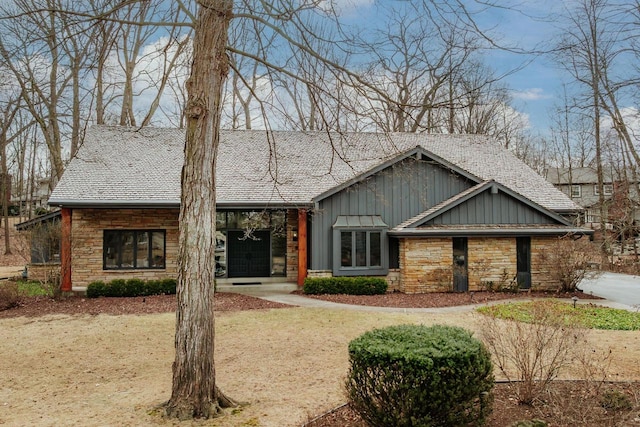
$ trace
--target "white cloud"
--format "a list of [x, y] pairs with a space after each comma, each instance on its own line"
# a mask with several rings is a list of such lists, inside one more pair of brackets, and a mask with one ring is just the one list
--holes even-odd
[[528, 88], [530, 89], [512, 91], [512, 95], [514, 99], [526, 100], [527, 101], [532, 101], [552, 98], [552, 96], [544, 93], [544, 89], [540, 88]]

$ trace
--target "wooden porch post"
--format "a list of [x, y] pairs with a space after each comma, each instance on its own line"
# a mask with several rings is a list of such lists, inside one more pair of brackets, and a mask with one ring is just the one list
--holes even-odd
[[72, 292], [71, 263], [71, 240], [72, 210], [69, 208], [61, 208], [61, 235], [60, 250], [61, 272], [61, 291], [66, 292]]
[[307, 213], [306, 209], [299, 209], [298, 212], [298, 271], [297, 282], [298, 286], [302, 286], [307, 275]]

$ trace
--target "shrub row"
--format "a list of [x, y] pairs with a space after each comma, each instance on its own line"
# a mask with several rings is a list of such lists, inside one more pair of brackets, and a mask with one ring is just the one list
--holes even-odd
[[351, 341], [349, 347], [350, 368], [346, 382], [346, 389], [350, 404], [369, 425], [403, 427], [481, 425], [491, 411], [494, 381], [490, 353], [483, 344], [463, 328], [438, 325], [430, 327], [422, 325], [400, 325], [370, 331]]
[[385, 279], [377, 277], [327, 277], [325, 278], [306, 278], [304, 283], [303, 290], [304, 294], [338, 294], [361, 295], [368, 295], [383, 294], [387, 292], [388, 285]]
[[115, 279], [107, 283], [100, 281], [94, 281], [87, 286], [87, 297], [92, 298], [103, 297], [130, 297], [169, 294], [175, 294], [177, 283], [175, 279], [148, 280], [148, 281], [133, 278], [128, 280], [122, 279]]

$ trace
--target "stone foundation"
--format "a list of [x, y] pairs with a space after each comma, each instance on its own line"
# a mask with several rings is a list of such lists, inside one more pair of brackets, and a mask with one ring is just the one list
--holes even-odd
[[297, 231], [298, 225], [298, 211], [294, 209], [289, 209], [287, 212], [286, 224], [287, 230], [286, 279], [289, 282], [297, 282], [298, 268], [298, 242], [294, 235]]
[[396, 292], [400, 291], [400, 279], [401, 275], [400, 273], [400, 269], [390, 269], [389, 272], [386, 277], [386, 280], [388, 284], [388, 292]]
[[550, 274], [551, 268], [549, 260], [545, 260], [544, 253], [552, 249], [558, 241], [558, 237], [552, 236], [546, 237], [531, 237], [531, 265], [532, 287], [538, 290], [555, 290], [558, 288], [559, 284], [553, 281]]
[[506, 285], [516, 278], [517, 270], [517, 263], [516, 242], [516, 238], [498, 238], [480, 237], [480, 238], [468, 238], [468, 279], [470, 291], [479, 291], [493, 289], [498, 289]]
[[451, 291], [453, 279], [452, 268], [453, 261], [452, 250], [452, 238], [430, 238], [428, 239], [401, 239], [399, 245], [400, 258], [399, 263], [401, 273], [399, 283], [399, 291], [409, 294], [418, 293]]
[[322, 278], [333, 277], [332, 270], [308, 270], [307, 273], [307, 277], [312, 278]]
[[[399, 291], [407, 293], [419, 293], [453, 291], [453, 281], [452, 238], [424, 238], [422, 239], [400, 239], [400, 256]], [[468, 239], [468, 277], [469, 291], [479, 291], [491, 289], [497, 289], [510, 284], [516, 279], [517, 267], [516, 237], [478, 237]], [[551, 248], [558, 237], [531, 237], [531, 265], [532, 289], [541, 290], [555, 289], [556, 285], [550, 278], [550, 267], [542, 255]]]

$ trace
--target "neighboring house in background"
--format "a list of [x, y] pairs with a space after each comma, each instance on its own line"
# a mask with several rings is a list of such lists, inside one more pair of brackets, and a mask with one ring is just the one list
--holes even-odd
[[[392, 289], [410, 293], [449, 290], [476, 290], [491, 282], [517, 279], [521, 287], [553, 287], [545, 254], [559, 237], [568, 234], [588, 234], [592, 231], [574, 226], [572, 221], [582, 209], [508, 151], [486, 136], [450, 135], [301, 132], [222, 131], [217, 160], [217, 244], [214, 262], [219, 281], [229, 283], [290, 281], [302, 284], [305, 277], [374, 275], [386, 277]], [[184, 141], [184, 130], [151, 128], [93, 127], [49, 199], [49, 205], [61, 208], [62, 233], [61, 262], [63, 291], [87, 286], [92, 281], [119, 278], [154, 278], [177, 276], [178, 228]]]
[[[598, 188], [598, 181], [596, 168], [587, 167], [575, 168], [551, 168], [546, 171], [546, 179], [568, 196], [576, 203], [585, 208], [583, 223], [597, 230], [600, 226], [600, 196]], [[605, 216], [604, 221], [611, 230], [617, 223], [617, 226], [632, 225], [633, 221], [640, 221], [640, 209], [637, 184], [631, 179], [620, 179], [612, 169], [604, 169], [603, 174], [603, 192], [605, 203]]]
[[20, 213], [24, 216], [29, 217], [34, 214], [38, 215], [41, 210], [48, 210], [47, 202], [51, 193], [50, 188], [50, 178], [43, 178], [37, 180], [34, 185], [33, 194], [29, 194], [21, 195], [15, 192], [11, 198], [11, 205], [17, 208], [16, 215]]

